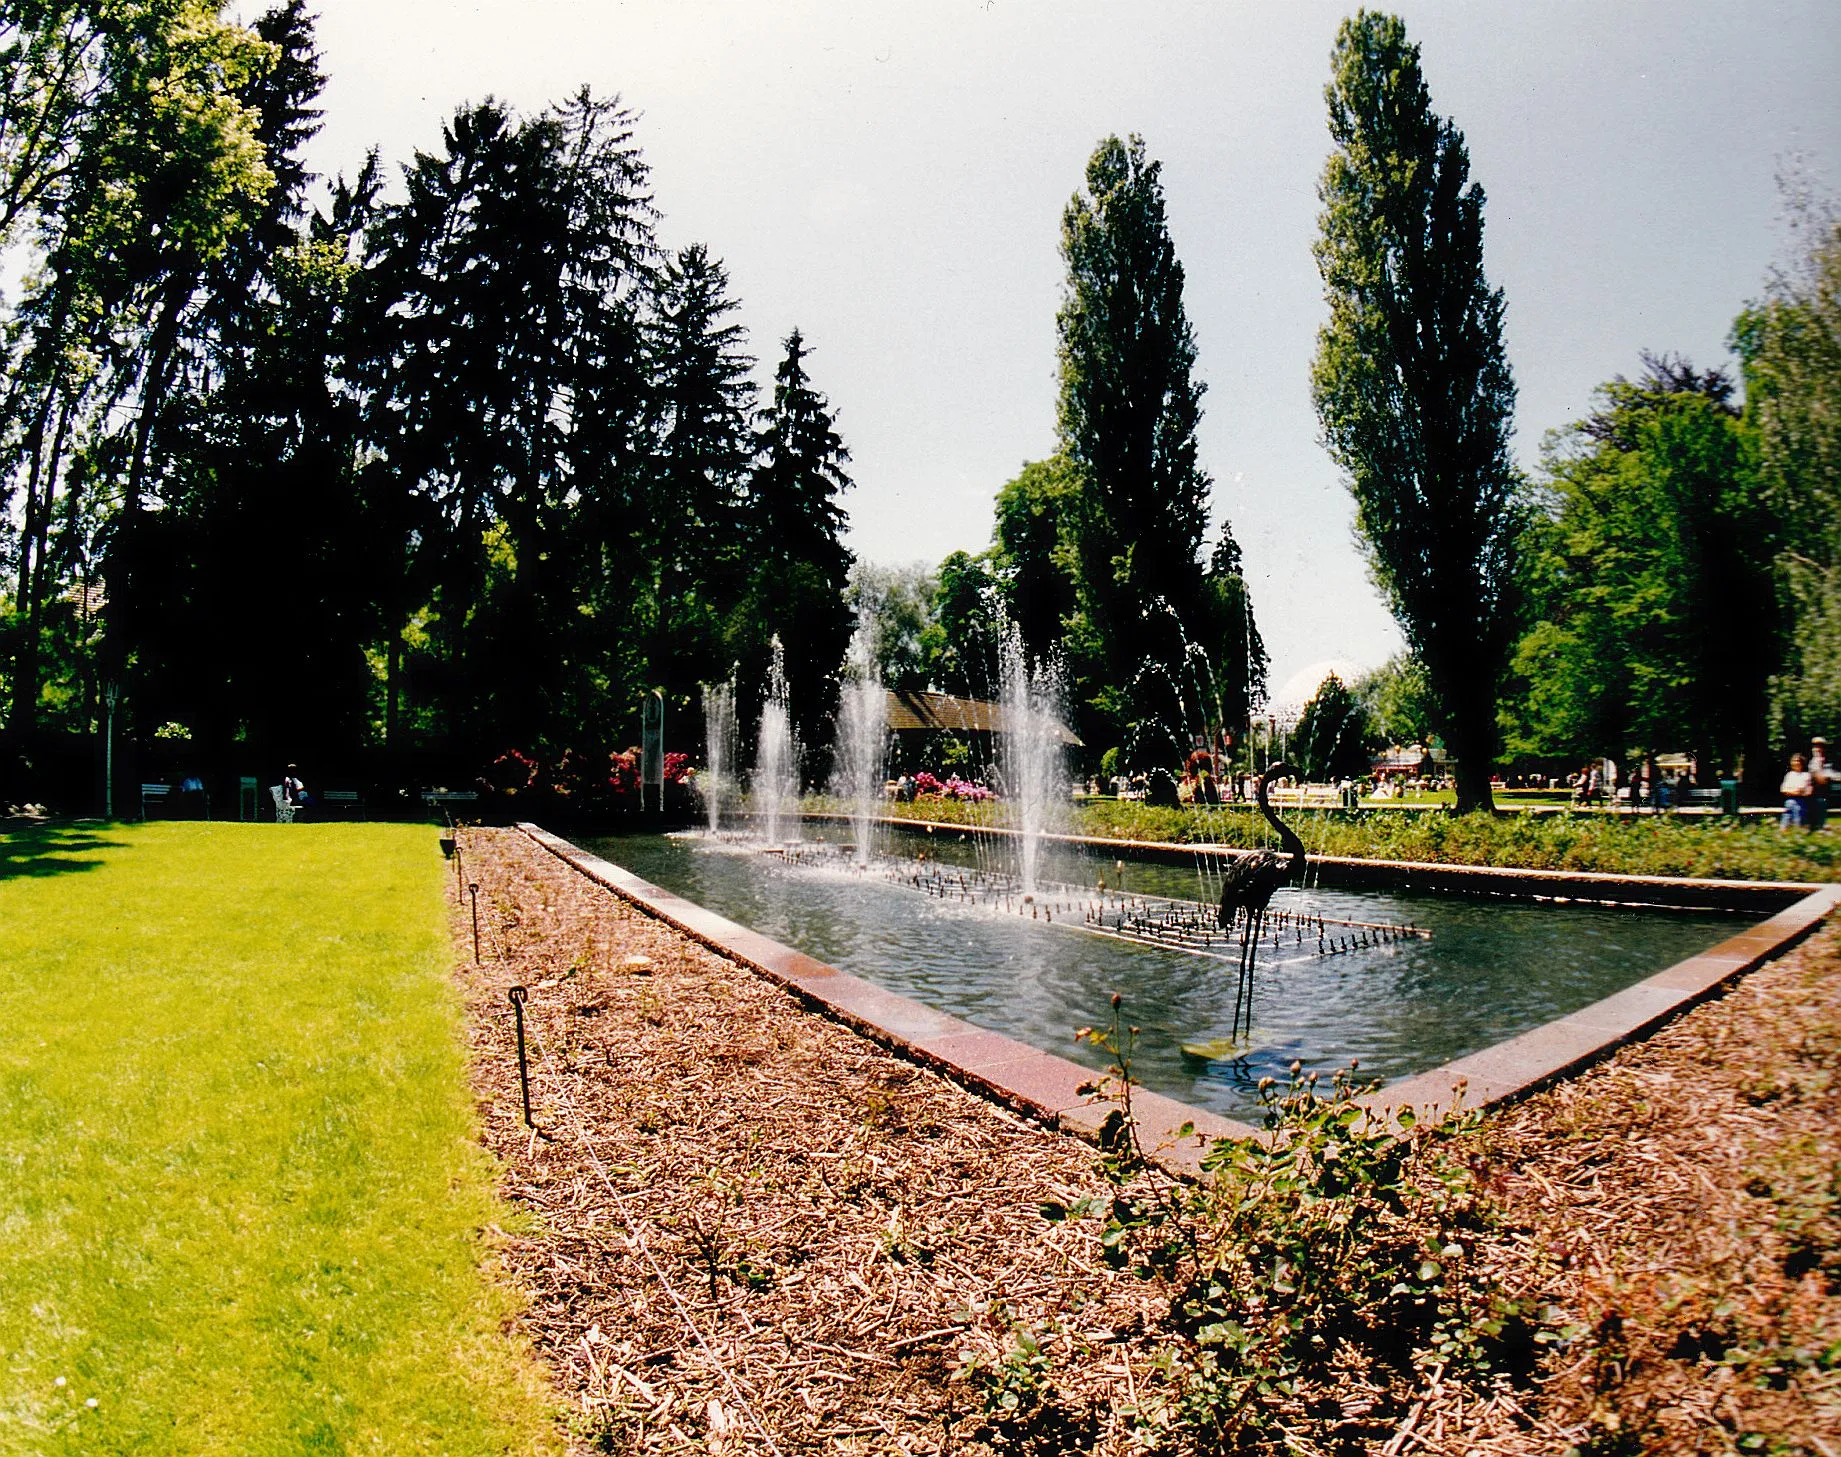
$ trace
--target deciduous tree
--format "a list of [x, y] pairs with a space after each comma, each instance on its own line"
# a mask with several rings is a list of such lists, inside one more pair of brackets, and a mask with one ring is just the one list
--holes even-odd
[[1768, 279], [1764, 297], [1739, 319], [1734, 338], [1744, 362], [1747, 415], [1756, 430], [1760, 486], [1779, 530], [1778, 568], [1790, 612], [1783, 669], [1773, 685], [1773, 713], [1780, 738], [1803, 743], [1812, 733], [1841, 734], [1841, 555], [1841, 215], [1832, 203], [1793, 180], [1786, 189], [1794, 232], [1791, 255]]
[[1772, 567], [1778, 534], [1757, 495], [1749, 442], [1724, 374], [1697, 372], [1680, 360], [1645, 356], [1645, 374], [1635, 382], [1619, 377], [1601, 389], [1594, 412], [1548, 442], [1544, 467], [1546, 511], [1530, 535], [1532, 604], [1539, 620], [1515, 653], [1514, 678], [1522, 690], [1505, 708], [1514, 750], [1539, 755], [1625, 754], [1630, 749], [1695, 751], [1710, 765], [1734, 766], [1745, 753], [1764, 760], [1766, 690], [1778, 638]]

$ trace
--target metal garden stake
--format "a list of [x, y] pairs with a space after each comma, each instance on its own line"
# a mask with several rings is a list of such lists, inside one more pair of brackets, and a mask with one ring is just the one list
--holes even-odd
[[474, 958], [476, 966], [480, 963], [480, 943], [477, 898], [479, 888], [477, 883], [469, 883], [468, 888], [471, 900], [471, 912]]
[[527, 995], [526, 987], [516, 984], [509, 989], [508, 996], [515, 1012], [518, 1057], [524, 1118], [527, 1127], [535, 1128], [530, 1102], [525, 1041], [523, 1008]]

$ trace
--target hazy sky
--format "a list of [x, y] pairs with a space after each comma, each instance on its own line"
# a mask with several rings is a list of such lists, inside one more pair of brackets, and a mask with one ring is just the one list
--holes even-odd
[[[850, 543], [864, 559], [893, 564], [987, 545], [996, 488], [1053, 447], [1059, 217], [1096, 142], [1107, 133], [1141, 132], [1162, 174], [1207, 392], [1201, 456], [1245, 553], [1276, 685], [1319, 659], [1378, 664], [1399, 641], [1352, 545], [1350, 500], [1318, 443], [1307, 372], [1324, 306], [1312, 258], [1317, 178], [1328, 146], [1322, 92], [1341, 5], [962, 0], [902, 4], [698, 3], [694, 0], [320, 0], [326, 120], [311, 157], [321, 172], [352, 171], [373, 144], [393, 163], [437, 144], [444, 117], [489, 93], [531, 111], [587, 83], [635, 108], [668, 247], [701, 240], [726, 262], [764, 373], [794, 324], [808, 335], [814, 383], [829, 395], [854, 458]], [[1577, 417], [1600, 381], [1636, 369], [1639, 349], [1681, 351], [1703, 366], [1724, 361], [1726, 330], [1782, 246], [1776, 172], [1799, 153], [1832, 188], [1841, 141], [1841, 30], [1833, 4], [1578, 3], [1400, 4], [1438, 108], [1466, 132], [1474, 176], [1488, 191], [1486, 267], [1508, 297], [1508, 346], [1520, 388], [1517, 450], [1533, 466], [1543, 432]]]

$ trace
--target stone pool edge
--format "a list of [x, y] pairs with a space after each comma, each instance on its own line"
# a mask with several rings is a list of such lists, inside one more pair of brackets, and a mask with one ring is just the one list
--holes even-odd
[[1369, 1107], [1387, 1113], [1409, 1107], [1417, 1117], [1438, 1117], [1461, 1101], [1465, 1108], [1491, 1108], [1515, 1102], [1583, 1070], [1630, 1043], [1641, 1041], [1692, 1007], [1722, 995], [1746, 975], [1779, 956], [1813, 932], [1841, 903], [1841, 883], [1818, 886], [1794, 903], [1702, 953], [1692, 956], [1601, 1000], [1514, 1037], [1425, 1072], [1401, 1080], [1362, 1100]]
[[[811, 957], [662, 888], [531, 823], [519, 822], [516, 828], [541, 847], [604, 888], [721, 955], [751, 969], [824, 1014], [894, 1052], [1047, 1127], [1094, 1142], [1113, 1104], [1080, 1090], [1100, 1077], [1094, 1070], [886, 990]], [[1257, 1128], [1135, 1086], [1130, 1097], [1146, 1153], [1165, 1171], [1183, 1178], [1195, 1178], [1208, 1147], [1219, 1139], [1258, 1136]]]
[[[1089, 1068], [928, 1007], [828, 965], [656, 885], [529, 822], [519, 822], [517, 830], [589, 879], [728, 959], [747, 966], [820, 1012], [891, 1050], [1052, 1129], [1094, 1141], [1113, 1104], [1080, 1091], [1098, 1076]], [[1362, 1101], [1386, 1115], [1410, 1106], [1419, 1117], [1437, 1116], [1461, 1099], [1465, 1107], [1484, 1108], [1510, 1103], [1584, 1069], [1725, 990], [1811, 933], [1841, 902], [1841, 883], [1815, 887], [1768, 919], [1617, 993], [1525, 1033], [1389, 1086]], [[1207, 1147], [1219, 1138], [1259, 1137], [1259, 1128], [1139, 1087], [1132, 1090], [1133, 1109], [1149, 1156], [1170, 1174], [1195, 1178]]]

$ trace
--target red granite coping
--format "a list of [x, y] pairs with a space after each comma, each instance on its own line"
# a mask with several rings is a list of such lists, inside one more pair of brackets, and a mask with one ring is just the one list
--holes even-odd
[[1371, 1107], [1385, 1112], [1411, 1107], [1417, 1116], [1436, 1116], [1460, 1103], [1470, 1109], [1516, 1101], [1606, 1058], [1622, 1046], [1644, 1038], [1686, 1010], [1717, 995], [1815, 930], [1841, 903], [1841, 883], [1817, 887], [1788, 908], [1715, 946], [1585, 1007], [1514, 1038], [1391, 1085], [1364, 1100]]
[[[1115, 1104], [1089, 1091], [1099, 1078], [1092, 1069], [944, 1013], [827, 965], [655, 885], [530, 823], [517, 826], [533, 841], [602, 886], [731, 960], [754, 969], [812, 1006], [898, 1053], [1045, 1125], [1093, 1141]], [[1797, 902], [1718, 945], [1573, 1013], [1430, 1071], [1394, 1083], [1363, 1101], [1384, 1116], [1409, 1107], [1420, 1117], [1438, 1116], [1458, 1105], [1473, 1109], [1517, 1100], [1588, 1066], [1723, 990], [1808, 935], [1841, 903], [1841, 883], [1808, 888]], [[1219, 1139], [1261, 1136], [1255, 1127], [1135, 1086], [1131, 1103], [1146, 1154], [1171, 1174], [1194, 1178], [1208, 1146]]]

